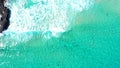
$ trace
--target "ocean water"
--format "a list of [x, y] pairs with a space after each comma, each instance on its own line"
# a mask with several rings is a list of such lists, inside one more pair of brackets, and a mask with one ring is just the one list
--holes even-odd
[[11, 21], [9, 28], [1, 34], [0, 35], [0, 68], [120, 68], [120, 14], [120, 0], [8, 0], [6, 4], [6, 6], [10, 8], [11, 10], [11, 14], [10, 23]]

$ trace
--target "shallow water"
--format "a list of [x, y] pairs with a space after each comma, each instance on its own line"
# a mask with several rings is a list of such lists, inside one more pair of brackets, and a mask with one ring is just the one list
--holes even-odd
[[9, 1], [5, 4], [11, 9], [12, 12], [10, 22], [11, 20], [11, 22], [10, 26], [7, 31], [4, 31], [4, 33], [0, 35], [0, 67], [3, 68], [120, 68], [120, 54], [119, 56], [120, 50], [120, 6], [120, 0], [115, 0], [117, 1], [111, 0], [59, 0], [18, 0], [14, 1], [14, 0]]

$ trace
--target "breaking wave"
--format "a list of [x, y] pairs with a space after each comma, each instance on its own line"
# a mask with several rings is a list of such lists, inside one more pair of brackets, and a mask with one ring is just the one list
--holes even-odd
[[[9, 27], [7, 31], [4, 31], [3, 35], [0, 36], [1, 40], [0, 44], [1, 46], [6, 44], [7, 46], [8, 44], [8, 43], [12, 44], [13, 43], [13, 45], [17, 44], [17, 42], [24, 42], [30, 40], [32, 37], [33, 39], [34, 33], [36, 33], [41, 35], [45, 38], [50, 39], [52, 37], [58, 37], [63, 33], [69, 30], [70, 30], [71, 26], [71, 19], [74, 19], [75, 14], [78, 12], [82, 12], [82, 11], [87, 9], [93, 4], [93, 0], [7, 0], [9, 1], [5, 4], [11, 9], [11, 15], [10, 22], [11, 22]], [[12, 40], [13, 42], [5, 42], [3, 41], [8, 41], [6, 40]]]

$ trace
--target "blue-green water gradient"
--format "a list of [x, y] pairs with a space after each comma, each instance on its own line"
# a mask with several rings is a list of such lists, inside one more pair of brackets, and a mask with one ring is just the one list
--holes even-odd
[[12, 12], [11, 17], [11, 24], [8, 30], [3, 33], [4, 34], [0, 36], [0, 68], [120, 68], [120, 15], [120, 0], [59, 0], [15, 0], [17, 1], [12, 0], [7, 2], [7, 6], [11, 9]]

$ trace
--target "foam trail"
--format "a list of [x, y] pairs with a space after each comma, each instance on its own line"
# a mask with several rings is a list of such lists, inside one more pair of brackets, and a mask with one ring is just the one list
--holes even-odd
[[32, 38], [34, 34], [33, 33], [29, 34], [27, 33], [34, 32], [40, 32], [45, 38], [58, 37], [64, 32], [69, 30], [71, 26], [71, 22], [70, 19], [73, 18], [76, 13], [77, 12], [81, 12], [86, 9], [87, 9], [92, 5], [94, 0], [10, 0], [12, 1], [7, 0], [9, 1], [5, 4], [11, 9], [11, 15], [10, 22], [11, 22], [10, 26], [7, 31], [4, 32], [5, 35], [6, 33], [6, 37], [9, 36], [8, 40], [9, 39], [16, 40], [20, 42], [21, 41], [23, 41], [28, 40]]

